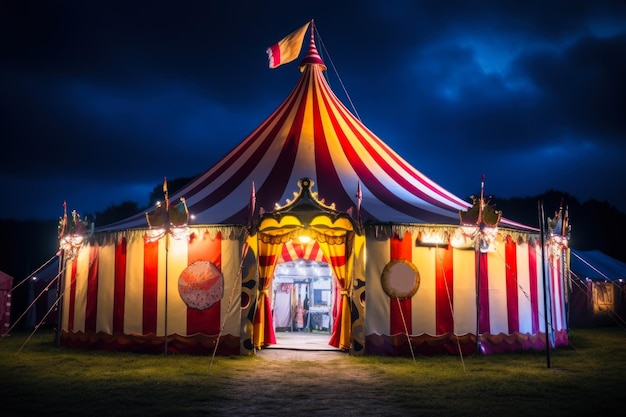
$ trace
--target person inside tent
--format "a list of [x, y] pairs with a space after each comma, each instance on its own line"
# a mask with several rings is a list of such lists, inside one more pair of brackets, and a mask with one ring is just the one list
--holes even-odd
[[309, 302], [308, 291], [307, 289], [307, 294], [305, 297], [303, 305], [304, 313], [304, 328], [309, 330], [310, 332], [310, 328], [309, 317], [310, 319], [309, 310]]
[[297, 331], [301, 331], [304, 327], [304, 322], [305, 310], [302, 303], [301, 299], [300, 294], [298, 294], [298, 298], [296, 310], [296, 325]]

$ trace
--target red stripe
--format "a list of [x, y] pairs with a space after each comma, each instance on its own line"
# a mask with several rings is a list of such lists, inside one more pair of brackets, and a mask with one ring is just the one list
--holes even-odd
[[125, 294], [126, 271], [127, 261], [127, 241], [125, 237], [115, 246], [114, 277], [114, 289], [113, 312], [113, 334], [124, 332]]
[[271, 68], [274, 68], [280, 65], [281, 62], [280, 49], [278, 44], [273, 44], [269, 49], [271, 50], [272, 58]]
[[479, 277], [478, 276], [479, 284], [479, 334], [486, 333], [490, 333], [489, 298], [488, 260], [488, 253], [477, 252], [478, 259]]
[[539, 309], [538, 284], [537, 263], [537, 245], [528, 243], [529, 259], [529, 270], [530, 292], [531, 311], [532, 319], [532, 334], [537, 334], [539, 331]]
[[[305, 245], [296, 243], [289, 241], [283, 245], [279, 261], [282, 262], [289, 262], [297, 259], [301, 259], [315, 261], [317, 261], [319, 256], [322, 262], [328, 262], [325, 256], [319, 253], [321, 250], [317, 242], [310, 243]], [[345, 260], [341, 261], [345, 263]]]
[[304, 257], [304, 253], [303, 246], [302, 244], [298, 244], [292, 243], [291, 247], [292, 247], [295, 252], [297, 260]]
[[517, 247], [515, 241], [509, 236], [507, 236], [505, 247], [506, 277], [507, 310], [508, 314], [508, 324], [509, 334], [519, 333], [519, 316], [518, 293], [517, 266], [517, 262], [516, 251]]
[[274, 263], [275, 255], [260, 255], [258, 256], [259, 266], [264, 267], [270, 266]]
[[336, 267], [345, 265], [345, 256], [331, 256], [327, 259], [329, 259], [329, 262], [332, 267]]
[[95, 245], [90, 246], [89, 260], [88, 277], [87, 281], [86, 304], [85, 331], [87, 333], [92, 333], [96, 332], [97, 312], [98, 277], [98, 247]]
[[435, 249], [436, 253], [436, 322], [436, 334], [439, 335], [454, 332], [454, 321], [453, 312], [451, 306], [453, 306], [453, 251], [451, 247], [447, 248], [436, 247]]
[[[398, 334], [412, 334], [411, 298], [403, 300], [393, 299], [390, 300], [390, 331], [391, 335]], [[390, 261], [404, 259], [410, 262], [412, 261], [412, 239], [410, 233], [406, 232], [402, 241], [396, 234], [390, 241]]]
[[[187, 335], [191, 335], [201, 333], [211, 335], [218, 334], [220, 329], [221, 301], [218, 302], [206, 309], [202, 310], [191, 308], [187, 308]], [[221, 270], [221, 233], [219, 233], [213, 241], [208, 231], [203, 236], [191, 238], [188, 248], [188, 263], [189, 265], [197, 261], [209, 261], [216, 265], [217, 268]]]
[[143, 298], [143, 334], [156, 334], [157, 330], [157, 312], [158, 290], [158, 241], [150, 242], [146, 240], [144, 244], [144, 267]]
[[[312, 247], [309, 255], [309, 259], [313, 260], [317, 260], [320, 255], [321, 250], [318, 243], [316, 241], [315, 243]], [[326, 262], [328, 264], [327, 259], [323, 253], [321, 253], [321, 262]]]
[[264, 315], [267, 319], [269, 325], [263, 326], [264, 332], [264, 340], [266, 344], [276, 344], [276, 337], [274, 331], [274, 327], [272, 323], [272, 314], [271, 307], [269, 299], [266, 295], [262, 295], [266, 297], [265, 308], [265, 315]]
[[289, 262], [293, 260], [293, 256], [292, 256], [290, 248], [292, 244], [288, 242], [283, 245], [281, 252], [281, 257], [283, 262]]
[[77, 264], [77, 260], [75, 257], [71, 262], [70, 286], [69, 290], [68, 323], [68, 331], [71, 332], [75, 330], [74, 328], [76, 301], [76, 286]]

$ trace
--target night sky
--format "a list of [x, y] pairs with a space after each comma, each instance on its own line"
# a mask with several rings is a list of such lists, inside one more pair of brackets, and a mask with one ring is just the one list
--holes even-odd
[[266, 48], [313, 18], [320, 36], [316, 45], [328, 68], [329, 83], [337, 96], [379, 137], [426, 176], [463, 199], [479, 190], [481, 175], [485, 174], [485, 192], [497, 198], [537, 196], [551, 189], [566, 192], [582, 202], [591, 198], [607, 202], [626, 213], [626, 1], [616, 1], [293, 1], [3, 1], [0, 6], [0, 86], [1, 135], [0, 172], [3, 195], [0, 218], [53, 220], [61, 215], [63, 201], [81, 213], [93, 213], [130, 200], [144, 207], [153, 188], [166, 178], [194, 177], [213, 165], [258, 126], [287, 96], [299, 81], [298, 61], [269, 70]]

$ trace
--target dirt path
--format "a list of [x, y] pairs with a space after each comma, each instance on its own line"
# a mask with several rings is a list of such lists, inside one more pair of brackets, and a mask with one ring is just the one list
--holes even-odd
[[[220, 401], [213, 404], [216, 408], [211, 407], [211, 411], [233, 415], [259, 416], [294, 415], [323, 416], [396, 416], [407, 415], [409, 410], [398, 408], [394, 401], [393, 390], [388, 380], [370, 370], [365, 365], [355, 361], [346, 353], [338, 351], [314, 351], [279, 349], [265, 349], [257, 353], [259, 365], [249, 371], [249, 375], [236, 375], [223, 382]], [[245, 384], [241, 381], [252, 381]]]

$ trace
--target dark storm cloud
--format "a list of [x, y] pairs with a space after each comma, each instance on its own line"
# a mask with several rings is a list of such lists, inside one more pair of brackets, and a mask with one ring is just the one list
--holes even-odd
[[475, 193], [484, 172], [489, 193], [504, 197], [537, 195], [551, 188], [570, 193], [582, 201], [591, 198], [607, 200], [626, 212], [626, 195], [615, 186], [625, 177], [626, 107], [626, 4], [619, 1], [582, 2], [452, 1], [380, 1], [295, 3], [286, 1], [66, 2], [5, 2], [1, 7], [2, 61], [0, 65], [2, 136], [6, 149], [0, 156], [0, 175], [7, 200], [0, 217], [56, 218], [63, 200], [84, 212], [94, 212], [129, 199], [146, 205], [149, 191], [163, 179], [198, 175], [234, 147], [277, 107], [295, 86], [299, 74], [294, 64], [268, 70], [265, 48], [314, 17], [319, 32], [318, 47], [328, 67], [329, 83], [338, 96], [370, 129], [427, 176], [461, 197]]

